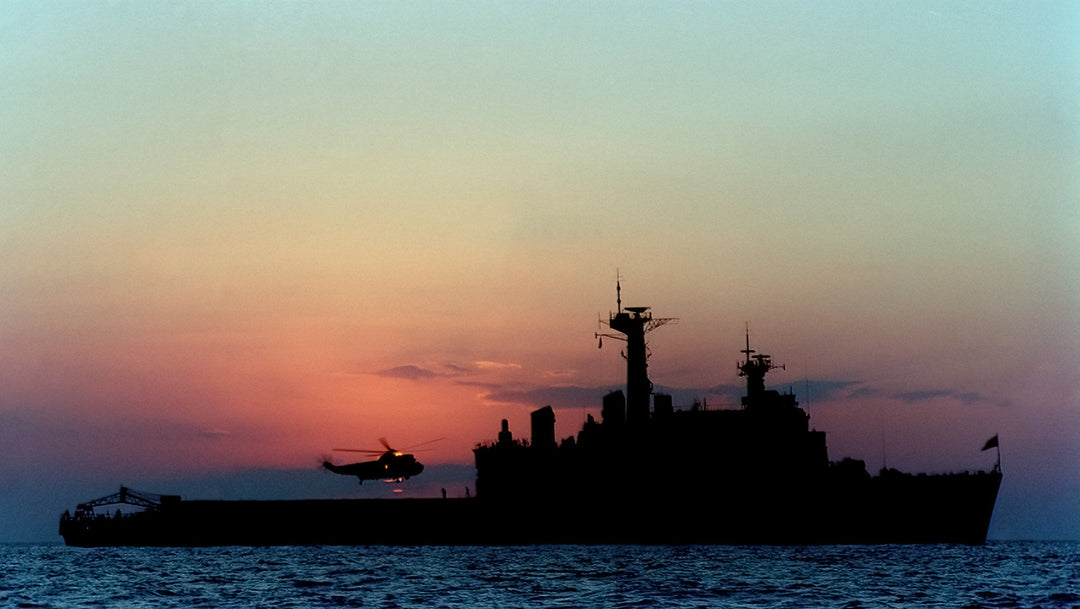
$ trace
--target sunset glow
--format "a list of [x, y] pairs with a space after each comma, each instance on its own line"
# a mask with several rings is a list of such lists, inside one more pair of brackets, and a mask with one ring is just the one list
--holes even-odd
[[[426, 465], [471, 466], [475, 443], [495, 438], [502, 418], [527, 435], [529, 411], [550, 404], [556, 409], [558, 437], [571, 436], [625, 374], [617, 343], [597, 350], [597, 319], [614, 309], [617, 273], [624, 301], [681, 321], [651, 333], [650, 378], [685, 408], [697, 397], [716, 407], [737, 407], [735, 366], [748, 324], [756, 347], [788, 366], [769, 380], [798, 394], [815, 427], [829, 432], [829, 454], [912, 471], [987, 469], [994, 461], [978, 447], [999, 433], [1005, 476], [990, 537], [1080, 537], [1080, 139], [1080, 12], [1073, 3], [964, 3], [508, 4], [478, 3], [6, 3], [0, 14], [0, 182], [0, 484], [12, 491], [0, 503], [1, 540], [51, 539], [61, 511], [122, 484], [163, 493], [178, 479], [213, 496], [236, 471], [316, 469], [333, 446], [413, 445], [443, 437], [418, 456]], [[342, 479], [339, 493], [434, 494], [444, 482], [431, 470], [398, 488], [371, 490]]]

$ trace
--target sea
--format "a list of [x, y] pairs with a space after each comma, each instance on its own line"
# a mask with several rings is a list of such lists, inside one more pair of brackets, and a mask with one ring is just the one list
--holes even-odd
[[365, 607], [528, 608], [599, 607], [736, 607], [860, 608], [885, 607], [1014, 608], [1080, 608], [1080, 542], [989, 542], [982, 546], [934, 545], [777, 547], [693, 546], [362, 547], [70, 548], [62, 545], [0, 544], [0, 608], [163, 607]]

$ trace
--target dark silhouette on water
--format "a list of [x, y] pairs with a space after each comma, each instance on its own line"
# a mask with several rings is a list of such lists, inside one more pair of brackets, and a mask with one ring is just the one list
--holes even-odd
[[590, 416], [577, 435], [556, 441], [555, 412], [549, 405], [531, 413], [531, 440], [516, 440], [504, 419], [496, 441], [478, 445], [474, 450], [477, 474], [475, 498], [444, 499], [265, 501], [182, 501], [177, 497], [163, 497], [138, 513], [111, 519], [95, 517], [92, 508], [132, 496], [131, 490], [79, 506], [75, 516], [62, 516], [60, 531], [68, 545], [481, 544], [597, 543], [691, 544], [984, 543], [1001, 479], [1000, 466], [989, 472], [913, 476], [889, 468], [872, 477], [861, 460], [829, 461], [824, 433], [809, 428], [809, 417], [792, 395], [765, 389], [765, 375], [777, 367], [768, 356], [746, 347], [737, 371], [748, 383], [741, 410], [711, 410], [697, 403], [688, 410], [676, 410], [669, 395], [655, 394], [647, 373], [646, 333], [676, 319], [654, 318], [647, 307], [622, 307], [620, 289], [617, 312], [609, 316], [608, 327], [619, 334], [598, 334], [626, 342], [627, 388], [604, 396], [600, 423]]
[[337, 465], [325, 460], [322, 465], [327, 470], [336, 474], [356, 477], [361, 485], [366, 480], [382, 480], [392, 482], [402, 482], [421, 473], [424, 468], [414, 455], [395, 450], [389, 444], [385, 438], [379, 438], [379, 442], [384, 446], [384, 450], [348, 449], [332, 449], [341, 452], [354, 452], [380, 456], [375, 460], [343, 465]]

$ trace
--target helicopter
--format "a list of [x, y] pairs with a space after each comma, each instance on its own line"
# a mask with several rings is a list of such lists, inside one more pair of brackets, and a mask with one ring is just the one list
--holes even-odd
[[[351, 476], [356, 476], [362, 486], [364, 480], [380, 480], [399, 483], [421, 473], [425, 467], [411, 454], [404, 453], [391, 447], [385, 437], [377, 439], [383, 446], [385, 450], [348, 449], [338, 448], [332, 450], [339, 452], [354, 452], [380, 456], [374, 460], [342, 465], [336, 465], [327, 460], [322, 463], [325, 469], [336, 474]], [[441, 438], [406, 448], [412, 448], [432, 443], [442, 439]]]

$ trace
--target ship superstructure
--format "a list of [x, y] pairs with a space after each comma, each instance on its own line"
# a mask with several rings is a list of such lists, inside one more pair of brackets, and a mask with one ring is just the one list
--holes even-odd
[[888, 470], [873, 478], [860, 459], [829, 460], [825, 433], [809, 428], [809, 416], [792, 394], [766, 389], [765, 376], [779, 365], [747, 344], [737, 368], [747, 387], [740, 408], [712, 410], [697, 402], [688, 409], [674, 409], [671, 396], [655, 393], [648, 375], [646, 333], [677, 319], [653, 317], [649, 307], [622, 307], [620, 289], [619, 310], [609, 316], [608, 328], [620, 334], [597, 334], [625, 341], [626, 391], [614, 391], [603, 398], [600, 422], [589, 417], [578, 434], [555, 443], [555, 413], [549, 406], [532, 413], [531, 440], [514, 440], [505, 420], [498, 441], [475, 448], [478, 497], [503, 509], [495, 512], [530, 516], [547, 539], [651, 543], [854, 543], [943, 541], [981, 543], [985, 538], [1000, 479], [1000, 472], [918, 476]]

